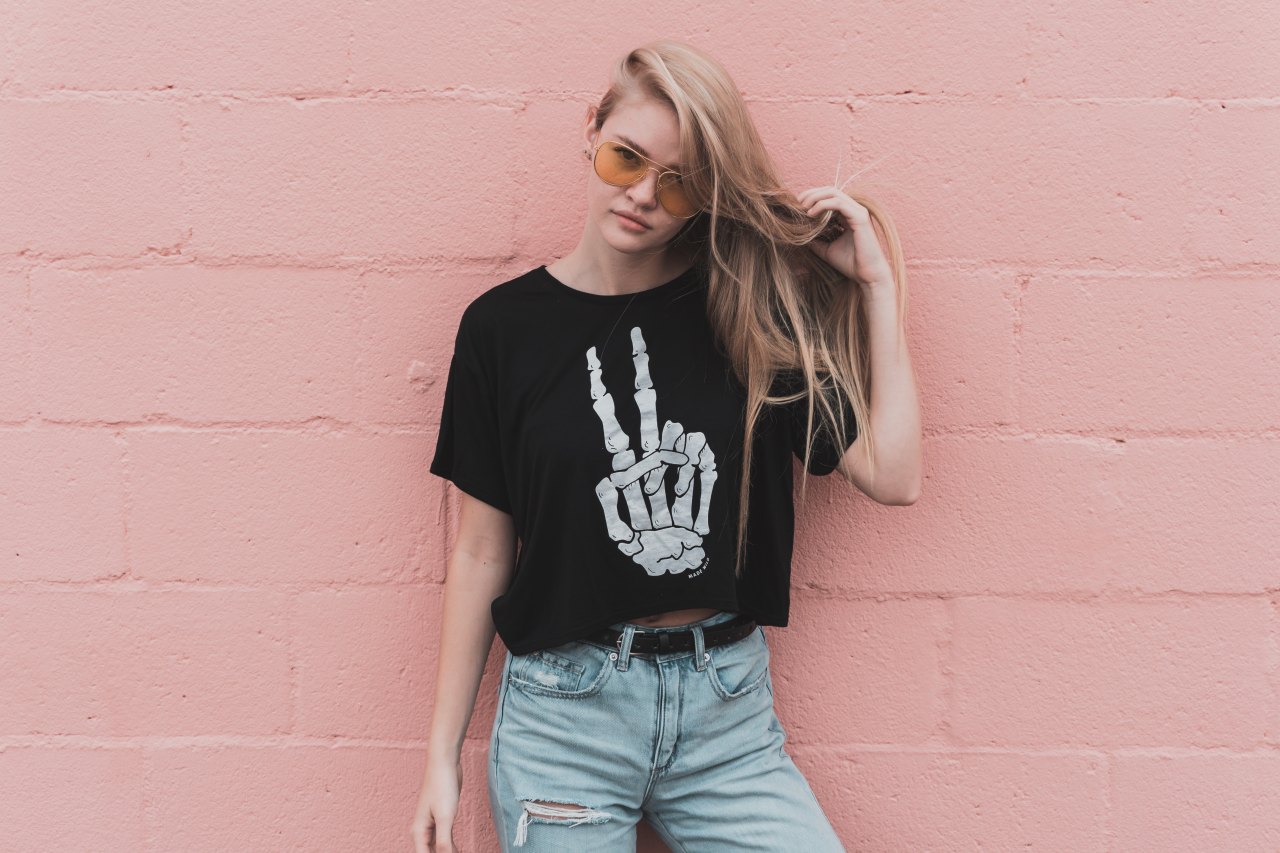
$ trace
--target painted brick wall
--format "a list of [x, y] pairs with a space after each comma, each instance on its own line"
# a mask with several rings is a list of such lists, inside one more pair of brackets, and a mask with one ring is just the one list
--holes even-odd
[[[0, 8], [0, 619], [0, 821], [7, 851], [407, 851], [433, 691], [437, 618], [457, 496], [427, 474], [456, 318], [474, 294], [572, 248], [582, 227], [584, 170], [577, 125], [619, 52], [656, 36], [682, 37], [715, 53], [733, 72], [791, 186], [804, 189], [887, 156], [849, 187], [888, 203], [909, 254], [912, 340], [926, 420], [927, 483], [916, 506], [880, 507], [838, 481], [819, 482], [799, 526], [793, 626], [768, 630], [788, 744], [851, 851], [1264, 851], [1280, 850], [1280, 68], [1280, 12], [1273, 3], [1064, 3], [514, 5], [492, 2], [107, 3], [102, 0], [6, 0]], [[483, 784], [501, 643], [495, 645], [464, 754], [466, 790], [457, 836], [464, 851], [496, 850]]]

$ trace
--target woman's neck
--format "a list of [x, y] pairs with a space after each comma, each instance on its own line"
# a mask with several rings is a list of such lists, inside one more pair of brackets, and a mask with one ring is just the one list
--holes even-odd
[[625, 295], [651, 289], [675, 278], [687, 270], [696, 259], [691, 252], [674, 250], [620, 266], [614, 261], [591, 256], [580, 246], [563, 257], [547, 264], [547, 268], [556, 278], [574, 288], [587, 292], [605, 295]]

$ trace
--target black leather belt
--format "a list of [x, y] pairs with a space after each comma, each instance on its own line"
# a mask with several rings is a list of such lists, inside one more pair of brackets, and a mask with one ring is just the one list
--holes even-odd
[[[659, 653], [694, 650], [694, 638], [692, 630], [654, 632], [637, 629], [634, 633], [630, 652], [636, 654]], [[751, 634], [758, 625], [752, 618], [739, 613], [733, 619], [714, 625], [703, 627], [704, 646], [708, 648], [737, 641]], [[623, 632], [606, 628], [587, 636], [584, 640], [622, 649]]]

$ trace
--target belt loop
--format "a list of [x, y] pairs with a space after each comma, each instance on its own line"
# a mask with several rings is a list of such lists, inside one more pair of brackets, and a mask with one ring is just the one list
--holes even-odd
[[630, 652], [635, 631], [635, 626], [631, 624], [626, 624], [620, 637], [618, 657], [616, 667], [618, 671], [627, 671], [629, 664]]
[[696, 671], [700, 672], [704, 670], [706, 662], [705, 643], [702, 626], [698, 624], [694, 624], [691, 629], [693, 634], [694, 642], [694, 647], [695, 665]]

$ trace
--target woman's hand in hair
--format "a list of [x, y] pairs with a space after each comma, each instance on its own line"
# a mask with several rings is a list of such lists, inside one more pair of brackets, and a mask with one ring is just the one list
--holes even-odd
[[801, 208], [809, 215], [816, 218], [829, 209], [833, 211], [832, 225], [842, 229], [837, 237], [828, 241], [820, 237], [807, 244], [811, 250], [841, 274], [862, 286], [893, 285], [892, 272], [874, 231], [868, 210], [836, 186], [821, 186], [805, 190], [797, 196]]

